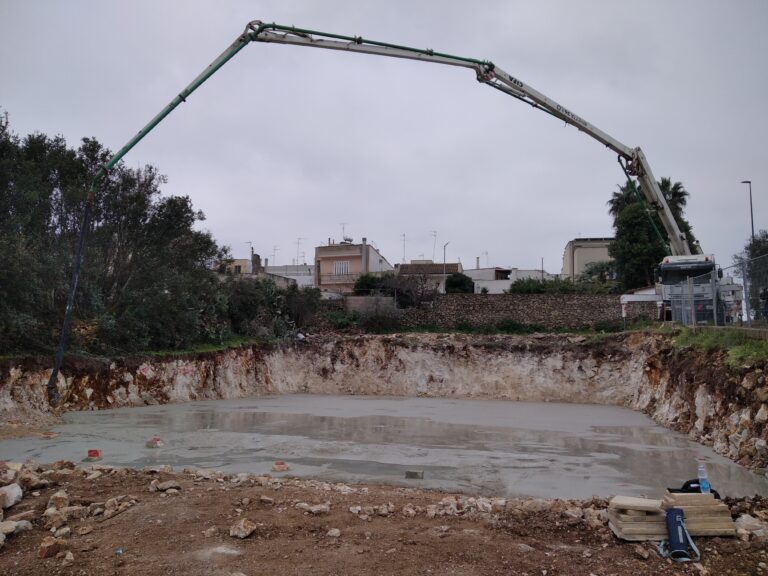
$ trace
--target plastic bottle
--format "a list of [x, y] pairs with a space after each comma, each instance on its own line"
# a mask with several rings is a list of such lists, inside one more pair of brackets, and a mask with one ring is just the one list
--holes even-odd
[[708, 477], [707, 471], [705, 465], [702, 463], [698, 463], [698, 474], [699, 486], [700, 492], [705, 494], [711, 492], [711, 486]]

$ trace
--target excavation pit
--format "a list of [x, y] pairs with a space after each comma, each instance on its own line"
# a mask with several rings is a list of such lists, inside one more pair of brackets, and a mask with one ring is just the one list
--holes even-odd
[[[698, 461], [706, 462], [713, 486], [728, 496], [768, 495], [768, 479], [740, 466], [682, 435], [661, 427], [645, 415], [625, 408], [600, 405], [459, 399], [308, 395], [296, 394], [98, 411], [65, 413], [56, 438], [23, 438], [0, 443], [0, 460], [80, 460], [88, 447], [98, 445], [104, 457], [101, 463], [137, 468], [168, 463], [175, 467], [213, 468], [228, 472], [242, 472], [316, 478], [336, 482], [414, 486], [414, 480], [405, 480], [405, 471], [424, 470], [424, 479], [417, 481], [419, 487], [508, 497], [577, 498], [614, 495], [656, 495], [695, 476]], [[291, 471], [284, 474], [270, 472], [276, 459], [288, 462]], [[146, 438], [157, 435], [163, 438], [163, 447], [146, 449]]]

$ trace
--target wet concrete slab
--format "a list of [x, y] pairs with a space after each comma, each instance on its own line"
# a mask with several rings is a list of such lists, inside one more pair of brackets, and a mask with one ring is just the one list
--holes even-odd
[[[285, 460], [292, 466], [289, 473], [271, 473], [276, 476], [316, 477], [330, 481], [380, 483], [463, 491], [491, 495], [580, 498], [618, 494], [658, 496], [667, 487], [675, 487], [696, 476], [697, 461], [706, 462], [713, 486], [726, 496], [768, 495], [768, 481], [680, 435], [655, 424], [646, 416], [624, 408], [576, 404], [413, 398], [290, 395], [225, 401], [214, 401], [66, 414], [53, 439], [27, 438], [0, 442], [0, 460], [83, 460], [89, 447], [102, 449], [105, 464], [135, 467], [164, 464], [219, 469], [230, 472], [269, 473], [275, 460]], [[156, 434], [165, 442], [162, 448], [146, 448], [146, 441]], [[406, 470], [424, 470], [424, 480], [405, 480]]]

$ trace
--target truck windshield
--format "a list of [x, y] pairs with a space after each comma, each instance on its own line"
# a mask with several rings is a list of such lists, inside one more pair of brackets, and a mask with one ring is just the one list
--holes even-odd
[[689, 277], [694, 279], [695, 283], [708, 283], [711, 279], [710, 273], [714, 270], [714, 266], [711, 262], [706, 264], [690, 265], [692, 264], [682, 265], [663, 265], [660, 269], [662, 284], [675, 284], [686, 281]]

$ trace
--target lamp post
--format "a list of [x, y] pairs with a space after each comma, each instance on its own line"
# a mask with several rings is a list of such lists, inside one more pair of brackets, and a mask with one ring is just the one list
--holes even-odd
[[755, 236], [754, 229], [753, 206], [752, 201], [751, 180], [745, 180], [740, 182], [749, 185], [749, 193], [750, 207], [751, 229], [751, 238], [754, 243]]
[[443, 249], [444, 254], [443, 269], [443, 274], [444, 280], [443, 278], [444, 288], [444, 293], [447, 293], [447, 286], [446, 265], [446, 248], [448, 244], [449, 246], [450, 241], [444, 244]]

